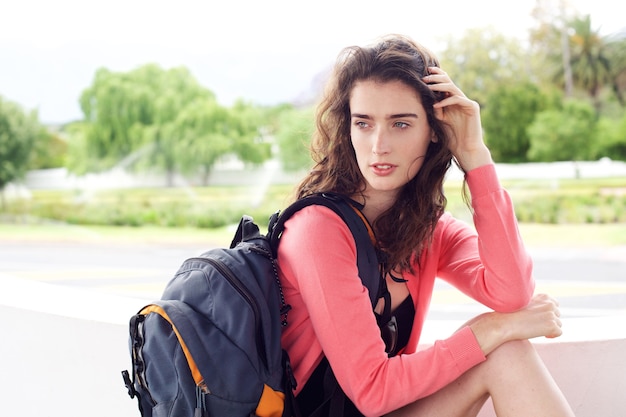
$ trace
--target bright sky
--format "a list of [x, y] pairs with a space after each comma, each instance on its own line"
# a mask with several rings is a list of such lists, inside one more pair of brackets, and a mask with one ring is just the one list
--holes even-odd
[[[159, 0], [0, 0], [0, 97], [20, 103], [26, 109], [38, 109], [41, 121], [48, 123], [58, 123], [82, 118], [78, 100], [81, 92], [91, 84], [95, 71], [102, 66], [117, 71], [128, 71], [146, 63], [155, 62], [166, 68], [181, 65], [187, 67], [201, 84], [213, 91], [225, 106], [240, 98], [262, 104], [275, 104], [296, 99], [309, 91], [315, 77], [330, 66], [341, 48], [353, 44], [364, 44], [383, 34], [392, 32], [406, 34], [437, 52], [437, 40], [446, 35], [460, 36], [467, 28], [492, 26], [502, 34], [525, 38], [532, 21], [530, 14], [536, 0], [497, 1], [493, 0], [443, 0], [427, 2], [416, 0], [318, 0], [314, 1], [274, 0], [196, 0], [163, 1]], [[591, 14], [593, 25], [610, 34], [626, 26], [624, 5], [616, 5], [614, 0], [570, 0], [581, 13]]]

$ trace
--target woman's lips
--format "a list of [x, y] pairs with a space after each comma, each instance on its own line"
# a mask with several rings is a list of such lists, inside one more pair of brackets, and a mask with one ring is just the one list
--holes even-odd
[[396, 168], [396, 166], [391, 164], [385, 163], [375, 163], [370, 165], [372, 170], [375, 174], [379, 176], [383, 176], [390, 175]]

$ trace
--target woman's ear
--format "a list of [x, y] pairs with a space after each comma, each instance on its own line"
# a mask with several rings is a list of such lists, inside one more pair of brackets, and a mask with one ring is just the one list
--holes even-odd
[[438, 142], [438, 138], [434, 132], [435, 131], [431, 132], [431, 142], [436, 143]]

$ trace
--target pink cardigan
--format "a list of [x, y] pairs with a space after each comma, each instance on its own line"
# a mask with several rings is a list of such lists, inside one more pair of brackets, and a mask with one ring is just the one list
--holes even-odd
[[438, 341], [431, 347], [417, 351], [418, 343], [431, 298], [436, 277], [443, 279], [479, 302], [496, 311], [511, 312], [526, 306], [533, 293], [532, 262], [523, 245], [509, 195], [500, 185], [493, 164], [471, 170], [467, 175], [474, 213], [475, 229], [447, 214], [442, 216], [435, 230], [432, 246], [422, 254], [420, 267], [414, 275], [403, 274], [415, 304], [416, 314], [410, 339], [403, 354], [389, 359], [386, 355], [367, 292], [358, 277], [355, 243], [347, 226], [330, 209], [320, 206], [310, 206], [297, 213], [287, 222], [278, 253], [279, 272], [286, 300], [293, 307], [289, 314], [289, 323], [282, 336], [282, 344], [290, 356], [300, 390], [325, 353], [343, 390], [362, 413], [368, 416], [379, 416], [433, 393], [452, 381], [472, 367], [486, 359], [469, 327], [465, 327], [444, 340]]

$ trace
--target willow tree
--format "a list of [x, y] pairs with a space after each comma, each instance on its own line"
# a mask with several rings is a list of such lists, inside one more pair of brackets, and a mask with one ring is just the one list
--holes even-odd
[[[42, 132], [42, 128], [39, 122], [36, 111], [26, 112], [19, 104], [3, 99], [0, 95], [0, 197], [3, 197], [1, 192], [8, 183], [21, 179], [25, 174], [29, 166], [32, 150], [37, 138]], [[3, 199], [0, 205], [4, 205]]]
[[[148, 147], [162, 151], [161, 142], [162, 136], [167, 134], [167, 124], [172, 123], [189, 102], [197, 99], [215, 101], [214, 94], [196, 81], [186, 68], [181, 67], [165, 70], [154, 64], [148, 64], [128, 72], [114, 72], [104, 68], [97, 70], [92, 85], [83, 92], [80, 99], [81, 108], [84, 114], [83, 131], [87, 153], [91, 159], [98, 162], [93, 165], [97, 170], [109, 168], [130, 155]], [[164, 169], [170, 168], [165, 161]]]
[[314, 109], [310, 107], [298, 108], [284, 109], [280, 114], [278, 118], [276, 132], [276, 137], [280, 147], [280, 159], [284, 168], [289, 171], [295, 171], [310, 168], [313, 162], [309, 148], [315, 121]]
[[219, 157], [227, 153], [237, 154], [244, 161], [261, 162], [269, 156], [265, 144], [259, 142], [260, 121], [253, 106], [238, 103], [231, 109], [221, 106], [211, 91], [201, 86], [187, 70], [181, 67], [165, 70], [151, 63], [126, 73], [118, 73], [103, 69], [98, 70], [92, 86], [85, 90], [81, 97], [81, 104], [85, 117], [81, 130], [84, 148], [91, 159], [98, 161], [95, 168], [106, 169], [125, 161], [132, 161], [137, 169], [159, 170], [165, 173], [168, 185], [173, 185], [176, 173], [202, 175], [203, 183]]

